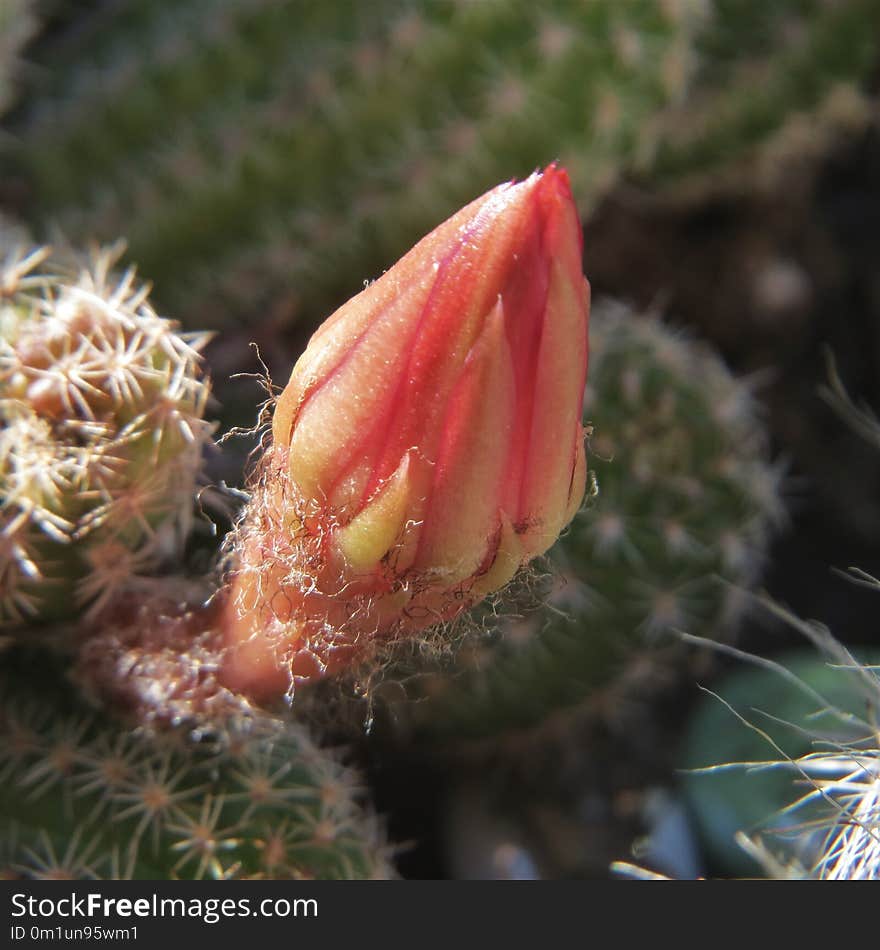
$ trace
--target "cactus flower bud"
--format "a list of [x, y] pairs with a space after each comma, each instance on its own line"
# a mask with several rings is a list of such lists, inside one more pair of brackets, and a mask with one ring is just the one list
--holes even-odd
[[506, 584], [522, 566], [548, 549], [580, 506], [586, 479], [581, 407], [586, 372], [589, 287], [581, 270], [582, 235], [566, 172], [553, 166], [521, 182], [499, 185], [440, 225], [379, 279], [340, 308], [315, 333], [275, 406], [271, 443], [237, 540], [237, 562], [224, 625], [228, 644], [224, 673], [227, 684], [261, 699], [348, 666], [370, 643], [414, 632], [450, 618]]

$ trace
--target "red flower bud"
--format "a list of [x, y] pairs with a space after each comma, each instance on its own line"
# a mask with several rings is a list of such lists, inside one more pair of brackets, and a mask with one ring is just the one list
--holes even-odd
[[554, 166], [521, 182], [503, 184], [470, 204], [424, 238], [390, 270], [333, 314], [314, 334], [275, 407], [272, 444], [240, 535], [240, 557], [227, 614], [226, 682], [263, 698], [347, 665], [373, 640], [405, 635], [448, 618], [506, 584], [521, 566], [548, 549], [581, 504], [586, 479], [581, 404], [586, 371], [589, 288], [581, 269], [582, 236], [566, 172]]

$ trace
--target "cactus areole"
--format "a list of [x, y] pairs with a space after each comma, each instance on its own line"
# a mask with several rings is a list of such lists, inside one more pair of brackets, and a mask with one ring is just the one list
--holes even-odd
[[566, 171], [553, 165], [523, 181], [502, 184], [471, 203], [425, 237], [393, 267], [335, 312], [315, 333], [275, 406], [272, 444], [257, 473], [251, 502], [237, 531], [231, 590], [223, 620], [227, 646], [223, 675], [226, 685], [261, 700], [292, 693], [295, 686], [350, 667], [376, 642], [410, 635], [451, 618], [507, 583], [521, 567], [551, 546], [582, 503], [586, 472], [581, 407], [586, 374], [589, 286], [581, 271], [582, 234]]

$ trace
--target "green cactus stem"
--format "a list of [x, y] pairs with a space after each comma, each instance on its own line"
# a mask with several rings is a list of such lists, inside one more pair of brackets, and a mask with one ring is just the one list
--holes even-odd
[[81, 610], [96, 614], [117, 591], [154, 571], [178, 553], [192, 523], [202, 452], [213, 428], [203, 417], [210, 386], [202, 373], [199, 352], [207, 336], [178, 334], [174, 323], [155, 314], [132, 270], [118, 276], [111, 271], [122, 250], [118, 247], [98, 251], [89, 263], [72, 268], [47, 248], [9, 251], [0, 266], [0, 625], [19, 625], [32, 621], [69, 618]]
[[180, 733], [166, 733], [158, 740], [119, 727], [79, 707], [60, 683], [25, 689], [8, 672], [3, 675], [0, 711], [0, 842], [3, 846], [0, 875], [41, 879], [148, 878], [385, 878], [395, 876], [381, 823], [364, 803], [360, 777], [335, 754], [318, 747], [301, 726], [253, 720], [239, 736], [228, 735], [223, 743], [195, 742]]

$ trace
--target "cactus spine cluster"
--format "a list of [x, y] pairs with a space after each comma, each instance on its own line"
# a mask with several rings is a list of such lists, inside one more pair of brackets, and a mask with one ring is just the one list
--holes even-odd
[[817, 650], [798, 650], [770, 660], [751, 657], [761, 668], [741, 668], [724, 678], [703, 701], [690, 721], [683, 753], [684, 791], [697, 829], [716, 873], [753, 874], [758, 867], [771, 876], [792, 876], [836, 880], [880, 879], [880, 680], [876, 650], [849, 651], [823, 627], [803, 621], [769, 600], [767, 608], [812, 641]]
[[178, 554], [191, 526], [202, 451], [212, 428], [202, 417], [210, 388], [202, 373], [199, 352], [207, 336], [178, 333], [174, 323], [155, 314], [133, 272], [112, 273], [121, 248], [99, 250], [87, 264], [72, 266], [46, 248], [31, 251], [9, 250], [0, 271], [0, 625], [16, 625], [29, 621], [71, 617], [76, 608], [97, 612], [119, 590], [156, 570], [164, 561]]
[[598, 688], [609, 685], [635, 661], [672, 642], [672, 629], [718, 637], [737, 618], [743, 601], [742, 589], [755, 579], [771, 532], [783, 513], [779, 487], [781, 471], [770, 463], [766, 438], [749, 384], [735, 378], [711, 349], [676, 333], [652, 316], [637, 315], [619, 303], [597, 302], [591, 317], [591, 352], [585, 407], [593, 430], [587, 457], [598, 484], [598, 494], [589, 508], [578, 516], [551, 553], [555, 589], [546, 608], [505, 624], [494, 648], [461, 653], [471, 668], [432, 684], [433, 700], [417, 705], [422, 728], [445, 734], [476, 737], [539, 723], [552, 711], [579, 703]]
[[317, 747], [301, 726], [251, 720], [248, 731], [220, 742], [193, 742], [177, 733], [154, 739], [100, 721], [77, 706], [58, 684], [50, 700], [45, 687], [38, 692], [15, 687], [6, 675], [0, 709], [0, 843], [0, 875], [42, 879], [125, 878], [385, 878], [395, 876], [381, 824], [363, 803], [359, 776], [332, 753]]

